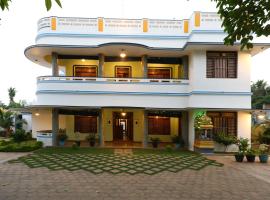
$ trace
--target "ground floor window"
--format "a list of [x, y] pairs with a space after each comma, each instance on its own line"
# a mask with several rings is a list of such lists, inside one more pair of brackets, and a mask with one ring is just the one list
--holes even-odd
[[75, 116], [74, 119], [75, 124], [74, 128], [74, 132], [87, 133], [97, 133], [97, 117], [95, 116]]
[[170, 117], [151, 116], [150, 116], [148, 118], [148, 134], [151, 135], [170, 135], [170, 128], [171, 130], [170, 123]]
[[212, 119], [213, 125], [213, 134], [215, 134], [221, 132], [231, 135], [237, 136], [237, 113], [235, 112], [208, 112], [207, 115]]

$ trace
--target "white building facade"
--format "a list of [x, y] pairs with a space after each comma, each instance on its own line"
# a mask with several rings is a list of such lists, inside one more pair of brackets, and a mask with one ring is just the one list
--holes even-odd
[[37, 78], [37, 99], [31, 107], [33, 115], [33, 135], [40, 131], [51, 130], [53, 134], [57, 135], [59, 127], [65, 129], [70, 140], [74, 140], [74, 133], [79, 131], [81, 141], [90, 133], [95, 133], [101, 145], [121, 141], [136, 143], [146, 147], [150, 137], [157, 137], [163, 142], [171, 142], [172, 135], [180, 135], [189, 149], [193, 151], [196, 137], [194, 126], [194, 118], [198, 112], [204, 111], [212, 120], [214, 126], [213, 133], [221, 131], [238, 137], [251, 138], [251, 113], [247, 110], [251, 109], [251, 100], [250, 81], [251, 57], [268, 48], [267, 44], [254, 41], [254, 49], [240, 51], [240, 45], [230, 46], [223, 45], [223, 40], [226, 35], [221, 27], [221, 21], [217, 13], [194, 12], [189, 20], [124, 19], [94, 18], [73, 18], [49, 17], [39, 20], [36, 44], [27, 48], [24, 53], [28, 59], [38, 64], [52, 69], [52, 74]]

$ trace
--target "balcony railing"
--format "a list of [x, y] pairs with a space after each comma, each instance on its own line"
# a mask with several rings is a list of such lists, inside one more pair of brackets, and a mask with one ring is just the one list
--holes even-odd
[[60, 76], [56, 77], [48, 76], [42, 76], [37, 78], [38, 82], [41, 81], [63, 82], [67, 81], [72, 82], [100, 82], [119, 83], [155, 83], [182, 84], [188, 84], [188, 80], [182, 79], [152, 79], [132, 78], [109, 78], [89, 77], [80, 77]]

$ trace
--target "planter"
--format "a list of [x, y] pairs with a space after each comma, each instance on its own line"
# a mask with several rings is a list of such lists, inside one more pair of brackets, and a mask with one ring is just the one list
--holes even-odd
[[181, 144], [177, 143], [175, 143], [175, 147], [176, 149], [180, 149], [181, 148]]
[[259, 159], [261, 163], [267, 163], [268, 161], [268, 155], [266, 154], [262, 155], [259, 155]]
[[153, 149], [154, 148], [158, 148], [158, 144], [160, 143], [157, 142], [152, 142]]
[[60, 140], [59, 142], [59, 146], [62, 146], [62, 148], [65, 144], [65, 140]]
[[248, 162], [255, 162], [255, 160], [256, 156], [254, 155], [246, 155], [246, 158]]
[[79, 148], [81, 143], [80, 141], [75, 141], [76, 144]]
[[240, 154], [236, 154], [234, 155], [235, 157], [236, 162], [243, 162], [244, 156], [245, 155]]
[[96, 146], [95, 145], [95, 141], [93, 140], [94, 141], [89, 141], [89, 145], [92, 147]]

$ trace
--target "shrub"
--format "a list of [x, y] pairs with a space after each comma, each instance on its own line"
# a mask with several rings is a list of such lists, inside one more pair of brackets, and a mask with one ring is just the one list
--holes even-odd
[[247, 151], [249, 144], [249, 140], [247, 139], [241, 138], [237, 140], [237, 145], [239, 148], [239, 153], [245, 154]]
[[[58, 140], [61, 141], [65, 141], [68, 137], [66, 133], [67, 132], [59, 131], [59, 134], [57, 136]], [[61, 129], [60, 128], [60, 130], [61, 130]]]
[[1, 145], [0, 148], [0, 152], [27, 152], [36, 150], [42, 147], [42, 142], [32, 141], [23, 141], [25, 142], [17, 143], [10, 143], [6, 145]]
[[215, 133], [213, 140], [214, 138], [214, 141], [220, 144], [223, 144], [225, 147], [225, 151], [226, 151], [228, 146], [234, 144], [238, 143], [237, 142], [237, 140], [235, 136], [225, 134], [224, 132], [220, 132], [216, 134]]
[[266, 128], [264, 132], [259, 136], [259, 142], [262, 144], [270, 144], [270, 128]]
[[12, 139], [13, 137], [14, 142], [19, 143], [24, 141], [28, 138], [27, 137], [25, 130], [21, 129], [16, 129], [16, 130], [12, 135]]
[[259, 153], [260, 155], [264, 155], [268, 154], [269, 149], [269, 145], [265, 144], [260, 144], [259, 149]]
[[175, 144], [181, 144], [179, 145], [184, 146], [184, 141], [182, 137], [177, 135], [173, 135], [175, 136], [172, 136], [172, 142]]

